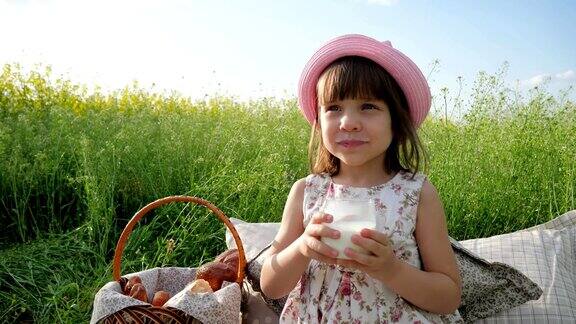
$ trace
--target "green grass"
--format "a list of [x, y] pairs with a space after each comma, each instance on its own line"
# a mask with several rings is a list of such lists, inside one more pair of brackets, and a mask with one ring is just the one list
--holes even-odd
[[76, 323], [87, 322], [94, 292], [102, 285], [109, 280], [108, 275], [110, 271], [104, 256], [95, 253], [92, 244], [78, 237], [78, 232], [73, 232], [65, 235], [55, 235], [35, 242], [22, 244], [15, 248], [3, 250], [0, 265], [0, 321], [9, 323], [34, 321], [49, 323]]
[[[250, 221], [279, 221], [286, 196], [293, 181], [307, 174], [306, 147], [310, 128], [297, 110], [295, 100], [264, 99], [243, 104], [221, 96], [197, 103], [176, 94], [157, 95], [134, 86], [106, 95], [88, 90], [64, 80], [51, 81], [50, 70], [25, 74], [19, 67], [5, 65], [0, 76], [0, 224], [0, 321], [12, 322], [69, 323], [85, 322], [89, 319], [94, 293], [111, 278], [111, 258], [120, 232], [127, 221], [140, 207], [157, 198], [177, 194], [196, 195], [213, 202], [228, 215]], [[467, 104], [468, 113], [456, 122], [429, 117], [420, 132], [431, 157], [429, 176], [443, 199], [451, 235], [459, 240], [494, 235], [535, 225], [576, 207], [576, 106], [571, 102], [536, 90], [526, 99], [504, 90], [500, 77], [480, 74]], [[197, 266], [224, 249], [224, 227], [203, 208], [174, 203], [158, 209], [146, 216], [132, 234], [123, 258], [123, 274], [160, 265]], [[170, 239], [175, 242], [174, 248], [166, 248]]]

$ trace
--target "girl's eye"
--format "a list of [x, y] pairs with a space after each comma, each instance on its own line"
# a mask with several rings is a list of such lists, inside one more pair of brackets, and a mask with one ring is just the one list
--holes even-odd
[[325, 110], [328, 111], [337, 111], [339, 110], [339, 106], [335, 105], [330, 105], [326, 106]]
[[372, 104], [363, 104], [362, 107], [362, 109], [370, 110], [377, 109], [379, 108]]

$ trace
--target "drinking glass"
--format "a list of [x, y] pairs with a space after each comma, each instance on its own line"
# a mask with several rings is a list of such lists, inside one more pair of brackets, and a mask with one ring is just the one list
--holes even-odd
[[369, 254], [366, 250], [352, 242], [351, 237], [355, 234], [359, 234], [363, 228], [376, 229], [376, 211], [374, 199], [346, 199], [330, 197], [326, 198], [321, 208], [321, 212], [332, 215], [333, 219], [332, 223], [328, 223], [327, 226], [340, 232], [340, 237], [337, 239], [326, 237], [321, 238], [322, 242], [337, 250], [338, 254], [337, 258], [346, 259], [350, 258], [344, 254], [344, 250], [348, 247], [360, 253]]

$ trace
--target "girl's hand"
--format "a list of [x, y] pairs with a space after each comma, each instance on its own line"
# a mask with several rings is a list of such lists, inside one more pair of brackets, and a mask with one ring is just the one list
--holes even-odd
[[330, 228], [325, 223], [331, 223], [333, 219], [332, 215], [326, 214], [320, 212], [313, 215], [303, 234], [299, 237], [299, 250], [301, 254], [309, 258], [318, 260], [319, 261], [331, 264], [336, 264], [336, 259], [334, 258], [338, 255], [337, 251], [321, 241], [321, 237], [340, 238], [340, 232]]
[[370, 229], [362, 229], [359, 236], [356, 234], [352, 236], [352, 242], [368, 251], [370, 254], [359, 253], [347, 247], [344, 253], [352, 259], [338, 259], [338, 264], [347, 267], [358, 269], [377, 279], [389, 278], [395, 271], [397, 267], [398, 260], [394, 254], [390, 241], [386, 234]]

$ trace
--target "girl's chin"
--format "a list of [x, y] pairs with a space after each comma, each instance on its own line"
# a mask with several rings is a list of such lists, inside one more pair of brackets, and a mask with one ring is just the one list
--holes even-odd
[[376, 157], [372, 158], [364, 156], [363, 157], [357, 156], [335, 155], [341, 162], [342, 163], [348, 166], [355, 167], [360, 167], [365, 166], [367, 167], [374, 164], [381, 165], [383, 165], [383, 157]]
[[344, 158], [344, 159], [339, 157], [339, 158], [341, 162], [342, 163], [348, 166], [354, 167], [358, 167], [366, 165], [369, 161], [365, 159], [350, 159]]

